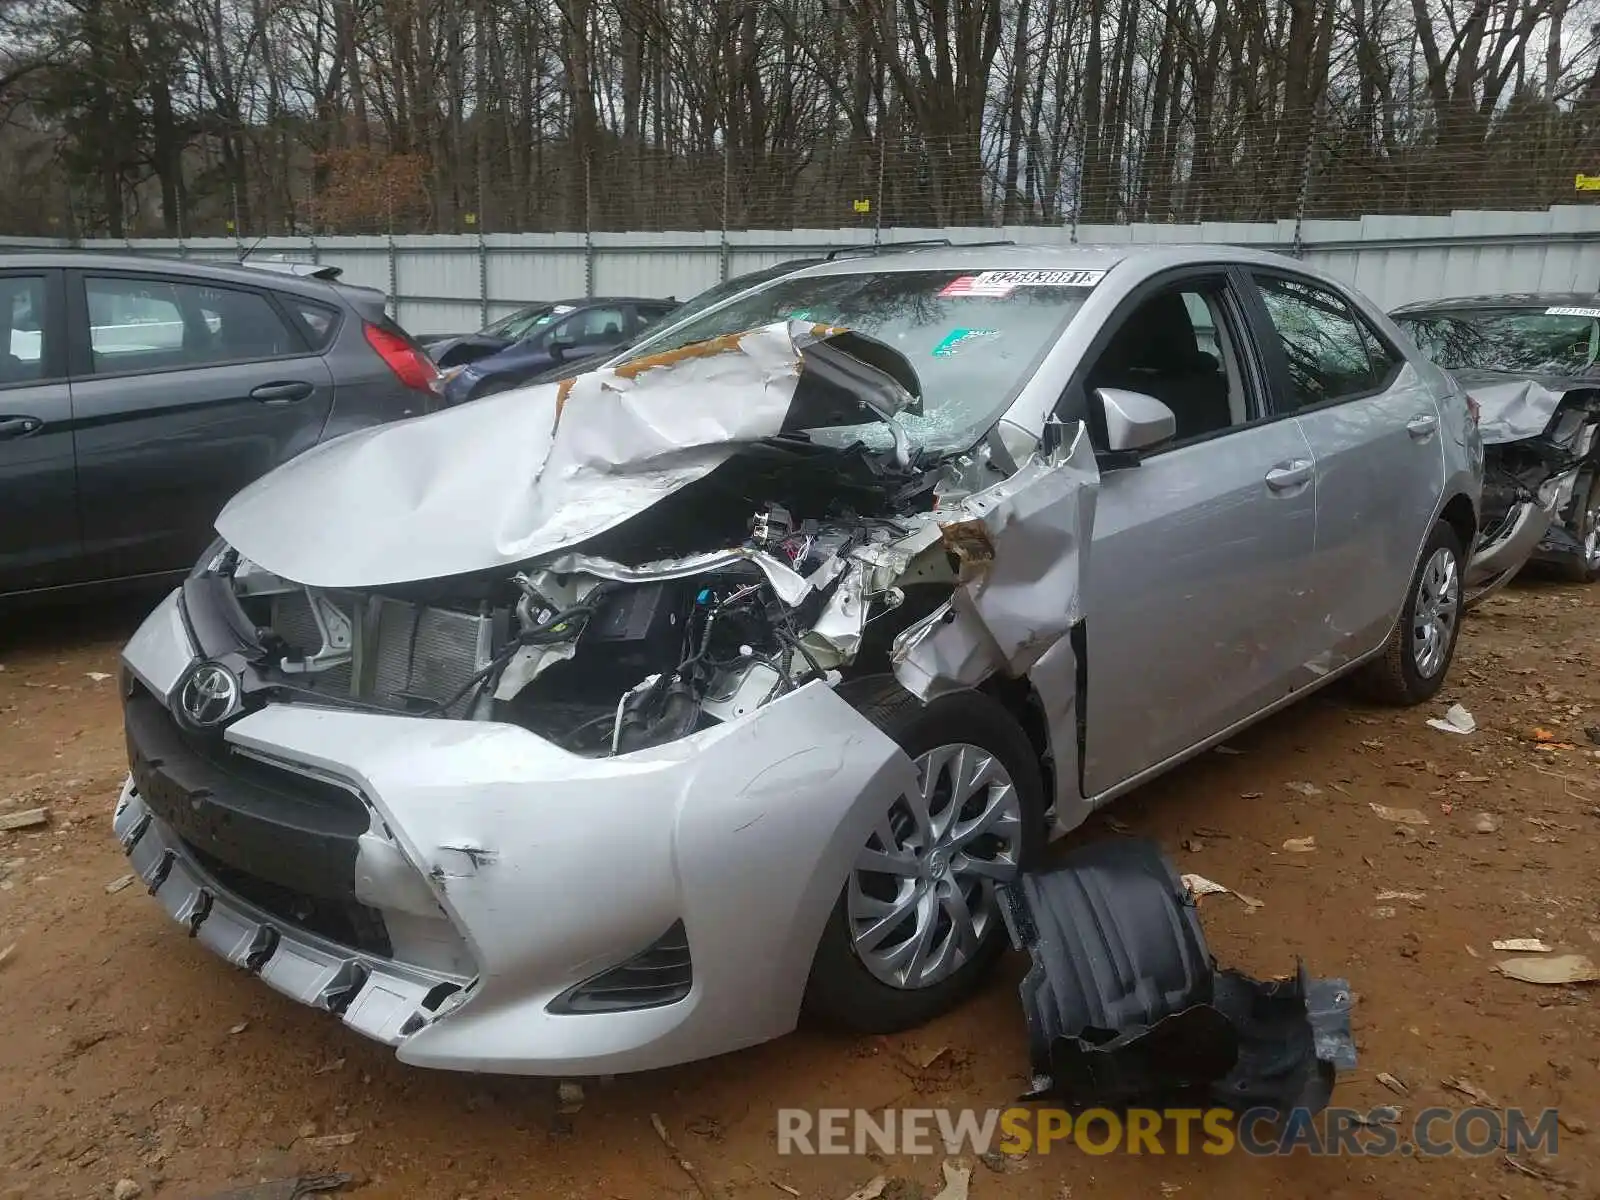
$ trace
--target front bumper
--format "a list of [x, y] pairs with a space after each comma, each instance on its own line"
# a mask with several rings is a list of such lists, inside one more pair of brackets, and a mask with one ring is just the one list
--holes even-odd
[[1526, 562], [1550, 527], [1554, 516], [1553, 509], [1547, 505], [1532, 501], [1525, 501], [1516, 505], [1513, 511], [1488, 540], [1476, 547], [1468, 566], [1465, 579], [1469, 587], [1480, 585]]
[[[668, 745], [608, 759], [575, 757], [521, 728], [503, 724], [379, 715], [298, 704], [272, 704], [235, 719], [221, 734], [226, 750], [275, 770], [345, 788], [370, 810], [369, 830], [357, 838], [352, 879], [326, 880], [325, 893], [348, 891], [383, 920], [389, 952], [311, 931], [243, 895], [213, 858], [246, 872], [251, 838], [234, 835], [195, 845], [220, 821], [178, 831], [130, 784], [118, 804], [117, 828], [158, 900], [204, 944], [302, 1002], [339, 1013], [346, 1025], [397, 1046], [398, 1057], [414, 1065], [545, 1075], [615, 1073], [673, 1065], [750, 1045], [792, 1030], [820, 933], [861, 844], [897, 794], [915, 785], [915, 769], [899, 748], [822, 683], [811, 683], [744, 717]], [[688, 940], [693, 982], [683, 999], [655, 1007], [575, 1014], [560, 1008], [570, 989], [631, 959], [680, 924]], [[173, 594], [151, 615], [124, 653], [135, 686], [167, 701], [201, 649]], [[228, 822], [250, 817], [241, 797], [215, 797]]]
[[190, 936], [237, 967], [259, 976], [267, 985], [297, 1001], [338, 1015], [347, 1026], [370, 1038], [394, 1046], [434, 1017], [441, 1003], [470, 981], [364, 953], [296, 928], [228, 890], [210, 874], [168, 826], [151, 812], [131, 779], [125, 783], [114, 812], [113, 829], [135, 873], [173, 919], [188, 928]]

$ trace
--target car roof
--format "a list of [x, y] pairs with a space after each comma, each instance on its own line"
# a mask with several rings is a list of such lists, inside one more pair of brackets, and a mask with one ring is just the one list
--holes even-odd
[[606, 296], [555, 300], [551, 301], [536, 301], [521, 305], [520, 308], [530, 308], [548, 306], [564, 306], [579, 308], [618, 303], [669, 304], [675, 303], [668, 298], [636, 296]]
[[[0, 268], [23, 269], [90, 269], [123, 272], [145, 272], [156, 270], [166, 275], [216, 281], [227, 280], [255, 287], [269, 286], [275, 289], [310, 296], [326, 296], [336, 282], [285, 270], [282, 263], [261, 267], [234, 262], [149, 255], [120, 254], [83, 250], [0, 252]], [[348, 288], [361, 286], [341, 283], [337, 287]]]
[[944, 245], [897, 249], [891, 242], [876, 253], [853, 254], [798, 269], [797, 274], [812, 277], [847, 274], [932, 270], [1008, 270], [1059, 269], [1108, 271], [1123, 263], [1136, 263], [1150, 271], [1208, 263], [1233, 263], [1283, 266], [1292, 261], [1296, 269], [1318, 277], [1323, 273], [1277, 253], [1218, 243], [1094, 244], [1059, 245], [1045, 244], [1006, 244]]
[[1413, 302], [1392, 310], [1393, 315], [1449, 310], [1480, 309], [1537, 308], [1572, 306], [1593, 307], [1600, 306], [1600, 294], [1589, 292], [1544, 292], [1540, 293], [1517, 293], [1487, 294]]

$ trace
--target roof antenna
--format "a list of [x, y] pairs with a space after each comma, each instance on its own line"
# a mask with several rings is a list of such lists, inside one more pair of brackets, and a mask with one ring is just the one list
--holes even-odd
[[239, 256], [238, 263], [242, 265], [259, 247], [267, 235], [264, 231], [251, 245], [248, 249], [244, 250]]

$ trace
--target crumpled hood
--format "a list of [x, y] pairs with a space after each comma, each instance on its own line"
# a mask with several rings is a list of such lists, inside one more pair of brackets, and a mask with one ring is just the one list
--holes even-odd
[[1545, 430], [1565, 394], [1572, 389], [1600, 387], [1600, 380], [1550, 375], [1520, 375], [1484, 370], [1451, 370], [1451, 374], [1480, 407], [1479, 430], [1484, 444], [1502, 444], [1537, 436]]
[[312, 449], [239, 492], [215, 522], [218, 532], [245, 557], [283, 578], [318, 587], [374, 587], [468, 573], [517, 563], [568, 547], [609, 529], [718, 467], [745, 445], [790, 430], [835, 422], [848, 404], [874, 403], [891, 411], [910, 401], [899, 370], [882, 368], [888, 348], [872, 342], [874, 363], [860, 358], [862, 338], [826, 327], [789, 321], [556, 383], [515, 390], [424, 417], [356, 432]]

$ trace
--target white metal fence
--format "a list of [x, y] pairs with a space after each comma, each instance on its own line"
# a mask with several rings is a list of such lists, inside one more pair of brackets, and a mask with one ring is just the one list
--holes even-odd
[[[524, 303], [585, 296], [620, 295], [687, 298], [724, 278], [776, 262], [874, 242], [868, 229], [784, 231], [446, 235], [268, 238], [252, 244], [225, 238], [83, 242], [84, 248], [232, 260], [244, 253], [340, 266], [344, 280], [382, 290], [399, 322], [419, 335], [472, 330]], [[1002, 239], [1043, 244], [1193, 242], [1247, 244], [1300, 256], [1353, 284], [1387, 308], [1412, 300], [1489, 292], [1538, 291], [1600, 292], [1600, 206], [1556, 206], [1545, 212], [1458, 211], [1448, 216], [1370, 216], [1359, 219], [1229, 223], [995, 228], [883, 229], [883, 244], [933, 238], [962, 242]], [[43, 243], [0, 238], [0, 251]]]

